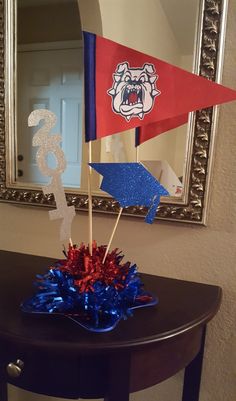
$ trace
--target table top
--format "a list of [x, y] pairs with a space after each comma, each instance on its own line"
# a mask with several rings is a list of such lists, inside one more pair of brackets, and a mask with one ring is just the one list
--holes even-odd
[[0, 340], [10, 341], [26, 347], [50, 348], [50, 352], [59, 350], [68, 354], [76, 351], [84, 354], [89, 353], [133, 349], [151, 343], [165, 340], [190, 330], [209, 321], [216, 313], [220, 305], [221, 297], [221, 287], [144, 274], [140, 274], [146, 290], [158, 297], [159, 301], [158, 305], [150, 307], [134, 310], [134, 315], [125, 321], [121, 321], [113, 331], [105, 333], [97, 333], [89, 332], [64, 316], [38, 316], [26, 315], [20, 311], [20, 303], [34, 294], [33, 283], [36, 273], [43, 273], [56, 261], [53, 259], [4, 251], [0, 251], [0, 269], [1, 274], [0, 287]]

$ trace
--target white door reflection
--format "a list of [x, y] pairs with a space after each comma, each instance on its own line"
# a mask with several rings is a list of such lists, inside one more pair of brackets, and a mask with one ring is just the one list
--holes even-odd
[[[52, 132], [62, 134], [62, 148], [66, 156], [67, 167], [62, 177], [64, 187], [79, 188], [81, 183], [82, 147], [82, 99], [83, 77], [83, 56], [82, 41], [78, 39], [81, 34], [78, 30], [72, 34], [67, 32], [70, 21], [64, 24], [65, 37], [73, 40], [62, 40], [61, 34], [58, 30], [58, 25], [56, 21], [49, 26], [50, 20], [46, 20], [44, 29], [28, 37], [26, 33], [30, 30], [30, 24], [35, 22], [46, 7], [45, 2], [39, 0], [33, 4], [22, 0], [18, 0], [19, 13], [18, 36], [17, 69], [17, 91], [18, 95], [17, 108], [17, 122], [18, 142], [17, 146], [18, 160], [18, 181], [33, 184], [44, 184], [48, 182], [48, 178], [42, 175], [38, 169], [35, 158], [36, 150], [32, 148], [32, 140], [35, 129], [27, 127], [28, 115], [35, 109], [44, 109], [51, 110], [57, 117], [57, 123]], [[60, 7], [56, 8], [48, 2], [47, 6], [50, 13], [54, 16], [60, 12]], [[69, 1], [66, 5], [69, 10], [73, 3], [79, 16], [77, 3]], [[48, 164], [53, 168], [55, 161], [53, 157], [49, 155]], [[65, 4], [61, 4], [61, 14]], [[54, 39], [53, 43], [49, 39]]]

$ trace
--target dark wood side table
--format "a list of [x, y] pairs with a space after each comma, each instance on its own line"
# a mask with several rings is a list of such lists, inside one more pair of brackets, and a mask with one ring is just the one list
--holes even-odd
[[[142, 278], [145, 288], [158, 296], [160, 302], [157, 306], [134, 311], [134, 316], [120, 323], [114, 331], [100, 334], [86, 331], [79, 326], [66, 318], [49, 316], [43, 317], [24, 316], [19, 309], [19, 304], [33, 293], [32, 284], [37, 273], [44, 272], [53, 261], [47, 258], [1, 251], [0, 258], [0, 401], [7, 401], [7, 382], [33, 392], [57, 397], [76, 398], [103, 398], [107, 401], [129, 401], [129, 393], [150, 387], [172, 376], [185, 367], [182, 401], [198, 401], [199, 393], [206, 324], [216, 313], [219, 307], [221, 298], [221, 288], [214, 286], [142, 274]], [[9, 364], [18, 377], [12, 377], [8, 374]]]

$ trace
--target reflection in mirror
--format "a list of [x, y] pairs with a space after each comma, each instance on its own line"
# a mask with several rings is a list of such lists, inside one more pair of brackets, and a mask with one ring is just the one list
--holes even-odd
[[[54, 112], [59, 119], [53, 132], [60, 133], [63, 139], [62, 145], [67, 161], [67, 168], [63, 175], [63, 183], [66, 188], [80, 188], [82, 192], [86, 192], [85, 159], [83, 148], [82, 128], [83, 118], [82, 90], [83, 84], [83, 62], [80, 18], [77, 0], [17, 0], [17, 160], [17, 182], [35, 186], [47, 182], [47, 177], [42, 176], [38, 170], [35, 159], [36, 149], [32, 147], [32, 137], [35, 131], [27, 126], [27, 117], [33, 109], [45, 108]], [[132, 42], [132, 47], [150, 54], [192, 72], [194, 51], [195, 31], [199, 0], [182, 0], [178, 2], [174, 0], [156, 0], [156, 23], [159, 27], [161, 35], [156, 38], [151, 38], [152, 44], [149, 50], [139, 49], [139, 40]], [[188, 136], [187, 123], [185, 125], [161, 135], [146, 142], [139, 147], [139, 158], [169, 191], [170, 195], [180, 197], [182, 193], [185, 172], [186, 158], [186, 151]], [[136, 161], [136, 152], [134, 144], [134, 131], [114, 135], [93, 143], [93, 161], [114, 162]], [[93, 187], [94, 193], [99, 193], [99, 178], [96, 174], [93, 178]], [[121, 38], [117, 35], [116, 41], [129, 45], [125, 38]], [[48, 163], [53, 167], [54, 159], [49, 157]], [[106, 12], [112, 11], [106, 1]], [[135, 37], [135, 27], [132, 27], [132, 37]]]
[[[24, 0], [17, 0], [17, 115], [17, 142], [18, 176], [17, 181], [33, 184], [40, 184], [45, 183], [49, 180], [39, 172], [35, 158], [37, 149], [32, 147], [32, 138], [37, 128], [28, 128], [27, 123], [29, 114], [36, 109], [47, 109], [52, 111], [56, 114], [58, 121], [53, 131], [62, 134], [62, 147], [66, 155], [67, 163], [67, 168], [63, 175], [63, 183], [65, 187], [79, 188], [81, 183], [82, 145], [82, 97], [83, 75], [83, 63], [81, 29], [77, 0], [46, 0], [36, 0], [32, 1]], [[48, 165], [53, 168], [55, 160], [49, 155]]]
[[[52, 133], [61, 133], [63, 137], [63, 145], [70, 170], [64, 180], [68, 205], [75, 205], [76, 209], [87, 211], [88, 204], [86, 171], [87, 153], [83, 138], [83, 105], [82, 98], [83, 84], [82, 79], [83, 74], [81, 30], [80, 17], [84, 29], [98, 34], [122, 44], [199, 74], [210, 80], [220, 82], [223, 62], [223, 48], [225, 36], [227, 11], [227, 0], [152, 0], [147, 4], [141, 0], [136, 8], [137, 0], [44, 0], [0, 0], [0, 43], [5, 67], [0, 69], [0, 100], [1, 118], [0, 143], [0, 202], [6, 202], [54, 207], [55, 203], [52, 194], [44, 195], [41, 189], [44, 178], [39, 176], [35, 169], [35, 157], [31, 145], [33, 132], [27, 129], [27, 117], [35, 107], [48, 107], [58, 115], [58, 126]], [[206, 220], [217, 117], [217, 108], [208, 108], [192, 114], [187, 127], [165, 133], [139, 146], [139, 160], [144, 160], [149, 169], [161, 180], [167, 180], [174, 196], [163, 198], [158, 209], [157, 217], [161, 219], [205, 224]], [[93, 161], [134, 161], [136, 158], [134, 146], [134, 132], [130, 131], [93, 142]], [[119, 204], [99, 190], [99, 176], [93, 173], [93, 211], [112, 213], [119, 213]], [[129, 207], [124, 210], [124, 214], [131, 216], [142, 216], [147, 213], [144, 207]], [[57, 52], [63, 51], [66, 55], [63, 60], [63, 68], [53, 71], [59, 63]], [[53, 99], [47, 92], [51, 75], [55, 77]], [[61, 94], [62, 86], [70, 85], [70, 94]], [[77, 56], [66, 56], [75, 49]], [[50, 53], [54, 52], [55, 58], [47, 58]], [[43, 54], [46, 58], [47, 66], [43, 64]], [[31, 57], [30, 63], [25, 61], [26, 57]], [[177, 101], [181, 102], [181, 92]], [[57, 92], [60, 98], [55, 99]]]
[[[157, 27], [157, 37], [147, 39], [147, 35], [141, 42], [142, 36], [140, 26], [133, 23], [131, 33], [118, 17], [117, 26], [123, 26], [118, 38], [118, 29], [116, 29], [116, 34], [112, 35], [112, 39], [134, 48], [140, 50], [191, 72], [194, 71], [194, 61], [196, 34], [195, 36], [199, 6], [199, 0], [182, 0], [177, 2], [176, 0], [159, 0], [155, 2], [156, 12], [155, 19]], [[157, 178], [165, 188], [167, 188], [171, 196], [179, 197], [182, 195], [184, 178], [186, 169], [187, 149], [187, 141], [189, 140], [188, 123], [178, 128], [171, 130], [144, 143], [139, 148], [139, 158]], [[120, 161], [134, 161], [136, 157], [134, 143], [134, 134], [121, 133], [113, 136], [102, 139], [101, 150], [101, 157], [103, 161], [115, 162]], [[103, 12], [112, 13], [111, 6], [107, 8], [107, 3], [105, 3]], [[132, 17], [127, 9], [126, 22]], [[127, 36], [124, 37], [123, 29], [126, 29]], [[150, 163], [144, 161], [152, 161], [152, 168]], [[178, 100], [181, 102], [181, 93]]]

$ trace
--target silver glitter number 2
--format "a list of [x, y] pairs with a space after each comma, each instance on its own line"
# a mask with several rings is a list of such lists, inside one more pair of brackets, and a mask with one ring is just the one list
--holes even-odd
[[[50, 220], [59, 219], [63, 219], [62, 222], [60, 232], [60, 240], [62, 241], [71, 239], [71, 227], [72, 221], [75, 215], [75, 210], [74, 206], [68, 206], [66, 200], [65, 193], [62, 184], [61, 175], [64, 171], [66, 167], [66, 162], [63, 150], [60, 148], [59, 144], [62, 140], [61, 135], [57, 134], [49, 135], [51, 130], [56, 125], [56, 117], [54, 113], [45, 109], [34, 110], [29, 116], [28, 121], [28, 127], [37, 126], [42, 119], [44, 122], [43, 126], [34, 134], [32, 145], [39, 147], [36, 156], [37, 164], [42, 174], [51, 178], [50, 183], [42, 188], [44, 194], [53, 193], [56, 203], [57, 209], [49, 212]], [[57, 161], [57, 164], [55, 168], [50, 168], [47, 163], [46, 157], [48, 153], [52, 153]]]

